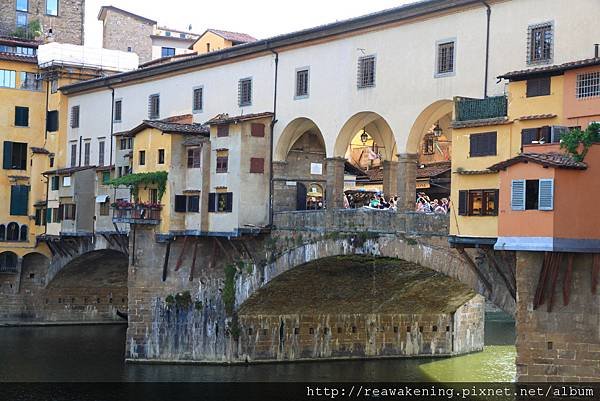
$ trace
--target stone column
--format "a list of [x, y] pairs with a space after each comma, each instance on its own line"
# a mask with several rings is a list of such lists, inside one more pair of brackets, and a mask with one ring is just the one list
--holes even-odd
[[383, 191], [385, 195], [386, 199], [391, 196], [394, 196], [398, 194], [398, 177], [399, 163], [396, 161], [389, 161], [385, 160], [387, 161], [383, 161]]
[[273, 204], [274, 212], [279, 212], [284, 211], [295, 210], [296, 190], [296, 186], [287, 186], [286, 183], [287, 176], [286, 175], [287, 162], [283, 161], [273, 161]]
[[345, 158], [340, 157], [326, 158], [326, 180], [327, 178], [326, 187], [326, 207], [331, 210], [336, 209], [342, 209], [344, 206], [343, 201], [344, 179], [344, 172]]
[[418, 155], [416, 154], [403, 153], [398, 155], [398, 163], [399, 165], [397, 178], [398, 204], [398, 210], [406, 212], [407, 211], [415, 211], [416, 195], [416, 174]]

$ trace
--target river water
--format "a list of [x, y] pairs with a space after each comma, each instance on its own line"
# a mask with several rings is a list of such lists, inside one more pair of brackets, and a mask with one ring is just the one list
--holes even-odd
[[430, 381], [461, 381], [500, 382], [515, 381], [515, 336], [514, 323], [503, 317], [492, 317], [488, 316], [486, 323], [486, 347], [483, 352], [452, 358], [387, 359], [382, 360], [287, 363], [226, 366], [204, 365], [156, 365], [124, 364], [126, 326], [0, 327], [0, 381], [55, 381], [59, 382], [72, 381], [120, 381], [132, 382], [165, 381], [201, 382], [244, 381], [262, 382], [269, 381], [369, 382], [374, 381], [401, 382]]

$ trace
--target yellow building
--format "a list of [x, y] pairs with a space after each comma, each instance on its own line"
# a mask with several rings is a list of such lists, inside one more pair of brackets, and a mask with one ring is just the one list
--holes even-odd
[[[494, 245], [498, 235], [498, 201], [500, 196], [510, 196], [510, 194], [499, 193], [499, 174], [488, 169], [492, 165], [511, 158], [521, 153], [523, 145], [534, 143], [556, 143], [567, 129], [563, 125], [563, 75], [549, 72], [540, 74], [524, 72], [518, 79], [510, 78], [506, 96], [478, 99], [455, 98], [455, 118], [453, 122], [452, 139], [453, 146], [450, 242], [457, 246], [465, 246]], [[508, 77], [518, 77], [512, 72]]]
[[189, 47], [198, 54], [202, 54], [217, 51], [238, 45], [256, 41], [256, 39], [248, 34], [212, 29], [208, 29]]

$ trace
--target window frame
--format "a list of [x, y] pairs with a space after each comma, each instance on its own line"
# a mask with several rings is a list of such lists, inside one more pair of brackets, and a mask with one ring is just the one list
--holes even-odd
[[[469, 157], [471, 158], [478, 157], [482, 157], [497, 156], [498, 147], [497, 143], [498, 139], [497, 131], [491, 131], [489, 132], [473, 133], [469, 135]], [[493, 146], [493, 150], [491, 149], [477, 150], [477, 152], [474, 152], [474, 145], [475, 139], [490, 136], [494, 136]]]
[[[151, 120], [155, 120], [160, 119], [160, 93], [153, 93], [148, 96], [148, 118]], [[154, 110], [155, 102], [154, 104], [154, 99], [156, 99], [156, 110]]]
[[[121, 123], [122, 121], [122, 107], [123, 99], [121, 98], [117, 98], [119, 99], [115, 99], [113, 107], [114, 107], [114, 117], [113, 122], [117, 123]], [[118, 108], [117, 106], [118, 103]]]
[[146, 164], [146, 151], [144, 150], [140, 150], [138, 153], [138, 165], [143, 166], [147, 165]]
[[[436, 41], [435, 48], [436, 55], [435, 56], [435, 67], [434, 78], [441, 78], [454, 76], [456, 75], [457, 65], [456, 55], [457, 55], [457, 37], [452, 37]], [[448, 45], [452, 43], [452, 52], [451, 57], [452, 65], [452, 69], [447, 71], [440, 71], [441, 54], [442, 46]]]
[[59, 0], [55, 0], [56, 3], [56, 14], [50, 13], [48, 7], [48, 5], [49, 1], [54, 1], [54, 0], [45, 0], [45, 15], [49, 16], [58, 17], [60, 13], [60, 2]]
[[[595, 71], [591, 71], [577, 74], [576, 81], [575, 96], [577, 100], [584, 100], [589, 99], [596, 98], [600, 97], [600, 70]], [[590, 76], [587, 80], [594, 80], [596, 81], [595, 85], [584, 86], [583, 82], [586, 76]]]
[[[170, 57], [174, 57], [176, 54], [176, 48], [173, 47], [161, 46], [161, 58]], [[171, 53], [172, 50], [172, 55]], [[170, 54], [165, 54], [168, 53]]]
[[215, 173], [219, 174], [228, 173], [228, 155], [226, 156], [217, 156], [216, 159], [216, 168]]
[[[308, 66], [296, 68], [295, 73], [294, 99], [297, 100], [305, 99], [309, 98], [310, 94], [310, 67]], [[305, 72], [306, 72], [306, 76], [305, 81], [306, 92], [301, 94], [298, 92], [299, 86], [299, 74]]]
[[[459, 191], [459, 202], [458, 213], [460, 216], [477, 217], [491, 217], [498, 216], [499, 202], [499, 189], [488, 188], [486, 189], [472, 189]], [[476, 196], [481, 197], [481, 207], [479, 213], [474, 213], [473, 208], [473, 204]], [[492, 195], [494, 199], [494, 204], [493, 208], [488, 208], [489, 200]]]
[[90, 166], [91, 158], [91, 139], [89, 139], [84, 141], [84, 166]]
[[[243, 107], [252, 106], [253, 96], [253, 77], [246, 77], [239, 79], [238, 84], [238, 106]], [[244, 93], [244, 84], [249, 84], [248, 94], [247, 99], [243, 97]]]
[[[540, 22], [542, 23], [533, 24], [528, 26], [527, 45], [527, 65], [552, 64], [554, 57], [555, 28], [554, 21]], [[542, 49], [542, 55], [540, 58], [534, 57], [535, 49], [536, 51], [535, 44], [536, 38], [534, 37], [535, 31], [545, 28], [549, 29], [551, 34], [550, 38], [550, 42], [548, 50], [548, 57], [544, 58], [544, 49]]]
[[[16, 0], [15, 5], [16, 11], [27, 12], [29, 12], [29, 0]], [[24, 1], [27, 5], [25, 9], [21, 8], [19, 8], [19, 3], [20, 1]]]
[[[15, 106], [15, 112], [14, 125], [15, 127], [24, 128], [28, 128], [29, 126], [29, 107], [21, 106]], [[21, 119], [25, 118], [25, 125], [19, 123], [23, 121], [20, 121], [19, 117], [21, 117]], [[24, 113], [26, 117], [24, 117], [19, 113]]]
[[3, 141], [3, 170], [18, 170], [25, 171], [27, 170], [28, 150], [28, 143], [23, 142], [7, 141]]
[[[529, 98], [547, 96], [551, 95], [552, 77], [550, 76], [541, 76], [543, 77], [532, 78], [526, 80], [526, 97]], [[543, 81], [547, 82], [547, 88], [545, 84], [543, 87], [540, 83]], [[547, 89], [546, 91], [541, 89]]]
[[36, 77], [36, 73], [27, 71], [19, 71], [19, 78], [20, 82], [19, 89], [22, 90], [34, 91], [38, 92], [42, 90], [42, 81]]
[[187, 168], [190, 169], [201, 168], [202, 160], [202, 148], [200, 147], [195, 147], [193, 148], [188, 148], [187, 155]]
[[14, 70], [0, 69], [0, 88], [5, 88], [16, 89], [16, 71]]
[[105, 138], [98, 138], [98, 166], [103, 166], [105, 165], [104, 160], [105, 162], [106, 144]]
[[[377, 67], [377, 58], [376, 54], [372, 54], [368, 55], [360, 56], [357, 61], [357, 89], [365, 89], [372, 88], [376, 87]], [[371, 59], [373, 63], [371, 80], [367, 81], [365, 78], [365, 63]]]
[[80, 107], [79, 105], [75, 105], [71, 107], [70, 120], [70, 127], [73, 128], [79, 128], [80, 124]]
[[157, 164], [161, 164], [161, 165], [165, 164], [165, 149], [158, 149], [157, 156]]
[[[204, 100], [204, 87], [205, 86], [201, 85], [192, 88], [192, 113], [201, 113], [203, 112]], [[196, 95], [196, 91], [200, 91], [200, 108], [197, 108]]]

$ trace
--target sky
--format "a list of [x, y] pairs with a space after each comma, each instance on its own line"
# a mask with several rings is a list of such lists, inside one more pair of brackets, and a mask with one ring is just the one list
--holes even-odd
[[191, 24], [193, 33], [201, 33], [208, 28], [227, 30], [246, 33], [260, 39], [350, 18], [414, 2], [414, 0], [307, 0], [300, 1], [280, 0], [218, 0], [214, 1], [198, 0], [86, 0], [86, 27], [85, 42], [87, 46], [102, 47], [102, 24], [96, 19], [101, 5], [112, 5], [157, 21], [159, 25], [184, 30]]

